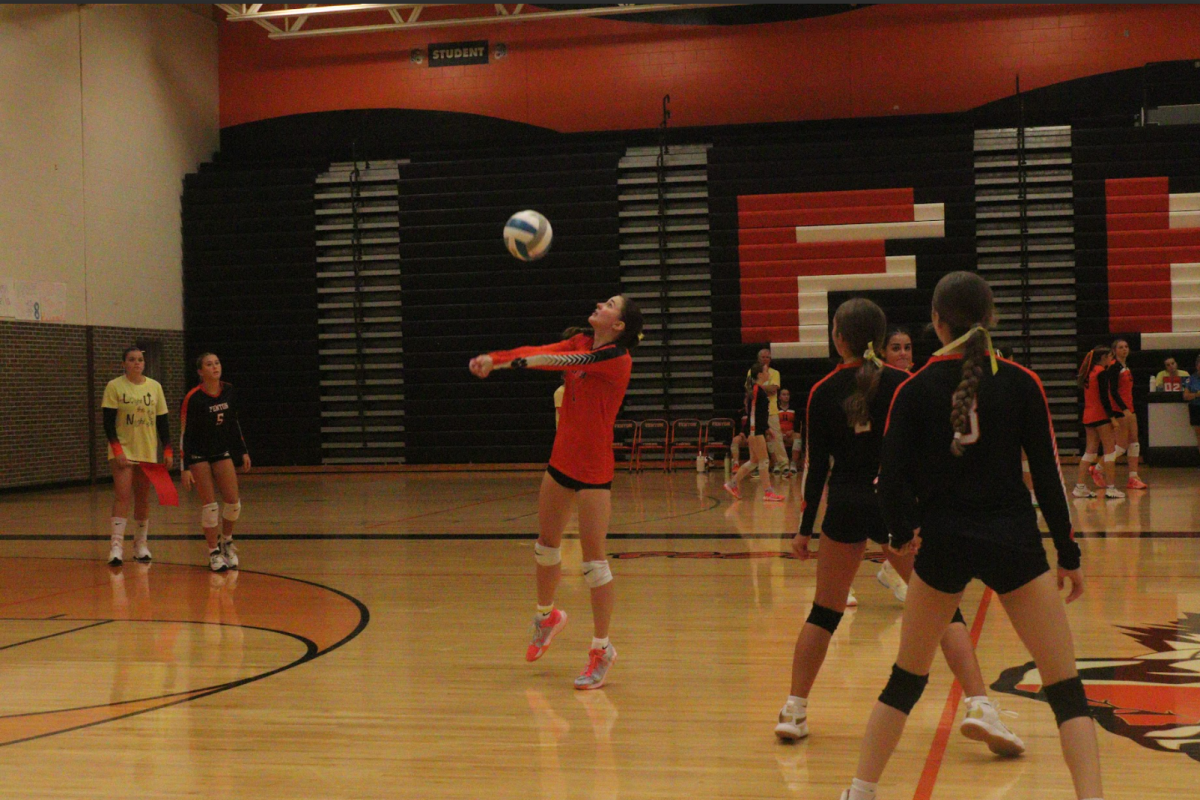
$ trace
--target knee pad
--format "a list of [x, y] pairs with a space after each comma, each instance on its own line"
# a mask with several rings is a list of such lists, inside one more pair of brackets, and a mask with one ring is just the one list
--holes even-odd
[[1103, 460], [1106, 463], [1115, 463], [1117, 458], [1117, 454], [1114, 449], [1113, 453], [1112, 451], [1104, 455]]
[[557, 565], [561, 563], [561, 548], [553, 548], [544, 546], [539, 542], [535, 542], [534, 547], [534, 552], [535, 560], [538, 565], [548, 567]]
[[956, 623], [960, 623], [966, 625], [965, 619], [960, 609], [957, 607], [951, 621], [951, 624]]
[[807, 619], [807, 622], [825, 630], [832, 634], [835, 632], [844, 614], [814, 603]]
[[232, 522], [237, 521], [240, 515], [241, 507], [240, 499], [238, 502], [231, 504], [226, 503], [222, 511], [222, 519]]
[[202, 527], [207, 528], [212, 528], [217, 527], [219, 516], [219, 507], [218, 503], [214, 502], [203, 506], [201, 510], [201, 517]]
[[894, 664], [889, 680], [880, 696], [879, 701], [905, 714], [909, 714], [921, 696], [928, 682], [928, 675], [916, 675], [905, 670]]
[[1048, 702], [1055, 716], [1057, 725], [1061, 727], [1066, 721], [1078, 717], [1091, 717], [1089, 706], [1084, 688], [1081, 679], [1077, 676], [1043, 687]]
[[1081, 462], [1089, 463], [1093, 463], [1097, 461], [1098, 457], [1097, 453], [1093, 452], [1085, 452], [1080, 458]]
[[1136, 458], [1140, 456], [1140, 442], [1135, 441], [1131, 443], [1127, 451], [1129, 457]]
[[1114, 447], [1114, 460], [1119, 457], [1127, 451], [1125, 449], [1118, 445]]
[[592, 589], [598, 588], [612, 581], [613, 577], [607, 561], [589, 561], [583, 563], [583, 574], [586, 584]]

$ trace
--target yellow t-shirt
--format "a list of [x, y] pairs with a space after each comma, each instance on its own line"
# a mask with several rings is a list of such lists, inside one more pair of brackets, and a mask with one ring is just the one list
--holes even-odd
[[[769, 379], [766, 385], [772, 385], [778, 388], [781, 386], [781, 377], [779, 372], [773, 368], [768, 368]], [[778, 395], [778, 390], [775, 395], [769, 395], [769, 408], [768, 410], [769, 416], [778, 416], [779, 412], [777, 399]], [[750, 375], [750, 371], [747, 371], [747, 379]]]
[[565, 392], [565, 385], [560, 385], [555, 391], [553, 396], [555, 409], [556, 430], [559, 423], [559, 410], [562, 405]]
[[[126, 457], [129, 461], [158, 463], [158, 438], [156, 424], [157, 417], [169, 412], [161, 385], [151, 378], [146, 378], [142, 384], [133, 384], [123, 375], [108, 382], [101, 407], [117, 410], [117, 436]], [[111, 461], [115, 456], [110, 445], [108, 449], [108, 457]]]
[[1185, 383], [1190, 374], [1183, 370], [1177, 370], [1177, 376], [1172, 378], [1166, 370], [1162, 370], [1156, 376], [1156, 387], [1160, 390], [1164, 389], [1169, 378], [1171, 385], [1171, 390], [1178, 391], [1184, 382]]

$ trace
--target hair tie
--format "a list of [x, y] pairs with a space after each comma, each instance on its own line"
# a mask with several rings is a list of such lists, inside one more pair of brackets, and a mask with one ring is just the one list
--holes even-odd
[[863, 355], [864, 361], [872, 362], [878, 367], [882, 367], [882, 363], [877, 354], [872, 344], [869, 344], [866, 349]]
[[989, 331], [981, 325], [975, 325], [964, 334], [935, 352], [933, 356], [941, 356], [949, 353], [966, 343], [969, 338], [977, 331], [982, 331], [985, 342], [985, 346], [991, 361], [992, 375], [998, 373], [998, 363], [996, 354]]
[[644, 337], [644, 333], [640, 332], [639, 332], [637, 336], [639, 342], [641, 342], [642, 341]]

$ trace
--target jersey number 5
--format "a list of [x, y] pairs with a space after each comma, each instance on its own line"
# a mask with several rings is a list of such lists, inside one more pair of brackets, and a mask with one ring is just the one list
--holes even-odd
[[967, 434], [957, 433], [955, 435], [959, 442], [964, 445], [970, 445], [976, 443], [980, 437], [980, 429], [977, 411], [978, 405], [977, 398], [973, 403], [969, 413], [969, 430]]
[[216, 425], [223, 425], [224, 412], [217, 413], [216, 421]]

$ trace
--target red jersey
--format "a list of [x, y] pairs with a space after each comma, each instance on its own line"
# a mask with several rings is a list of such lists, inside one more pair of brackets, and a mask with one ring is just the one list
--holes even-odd
[[540, 347], [528, 347], [490, 353], [495, 367], [526, 368], [565, 372], [565, 390], [559, 423], [549, 464], [567, 476], [583, 483], [600, 484], [611, 482], [614, 474], [614, 460], [612, 448], [613, 426], [625, 395], [632, 369], [632, 359], [626, 349], [609, 344], [593, 350], [593, 337], [587, 334], [579, 334], [567, 340]]
[[1093, 367], [1088, 377], [1084, 392], [1084, 404], [1083, 423], [1088, 424], [1113, 418], [1117, 415], [1113, 408], [1110, 384], [1110, 377], [1105, 367], [1097, 365]]
[[795, 410], [790, 409], [780, 409], [779, 414], [779, 422], [781, 431], [784, 435], [794, 433]]

